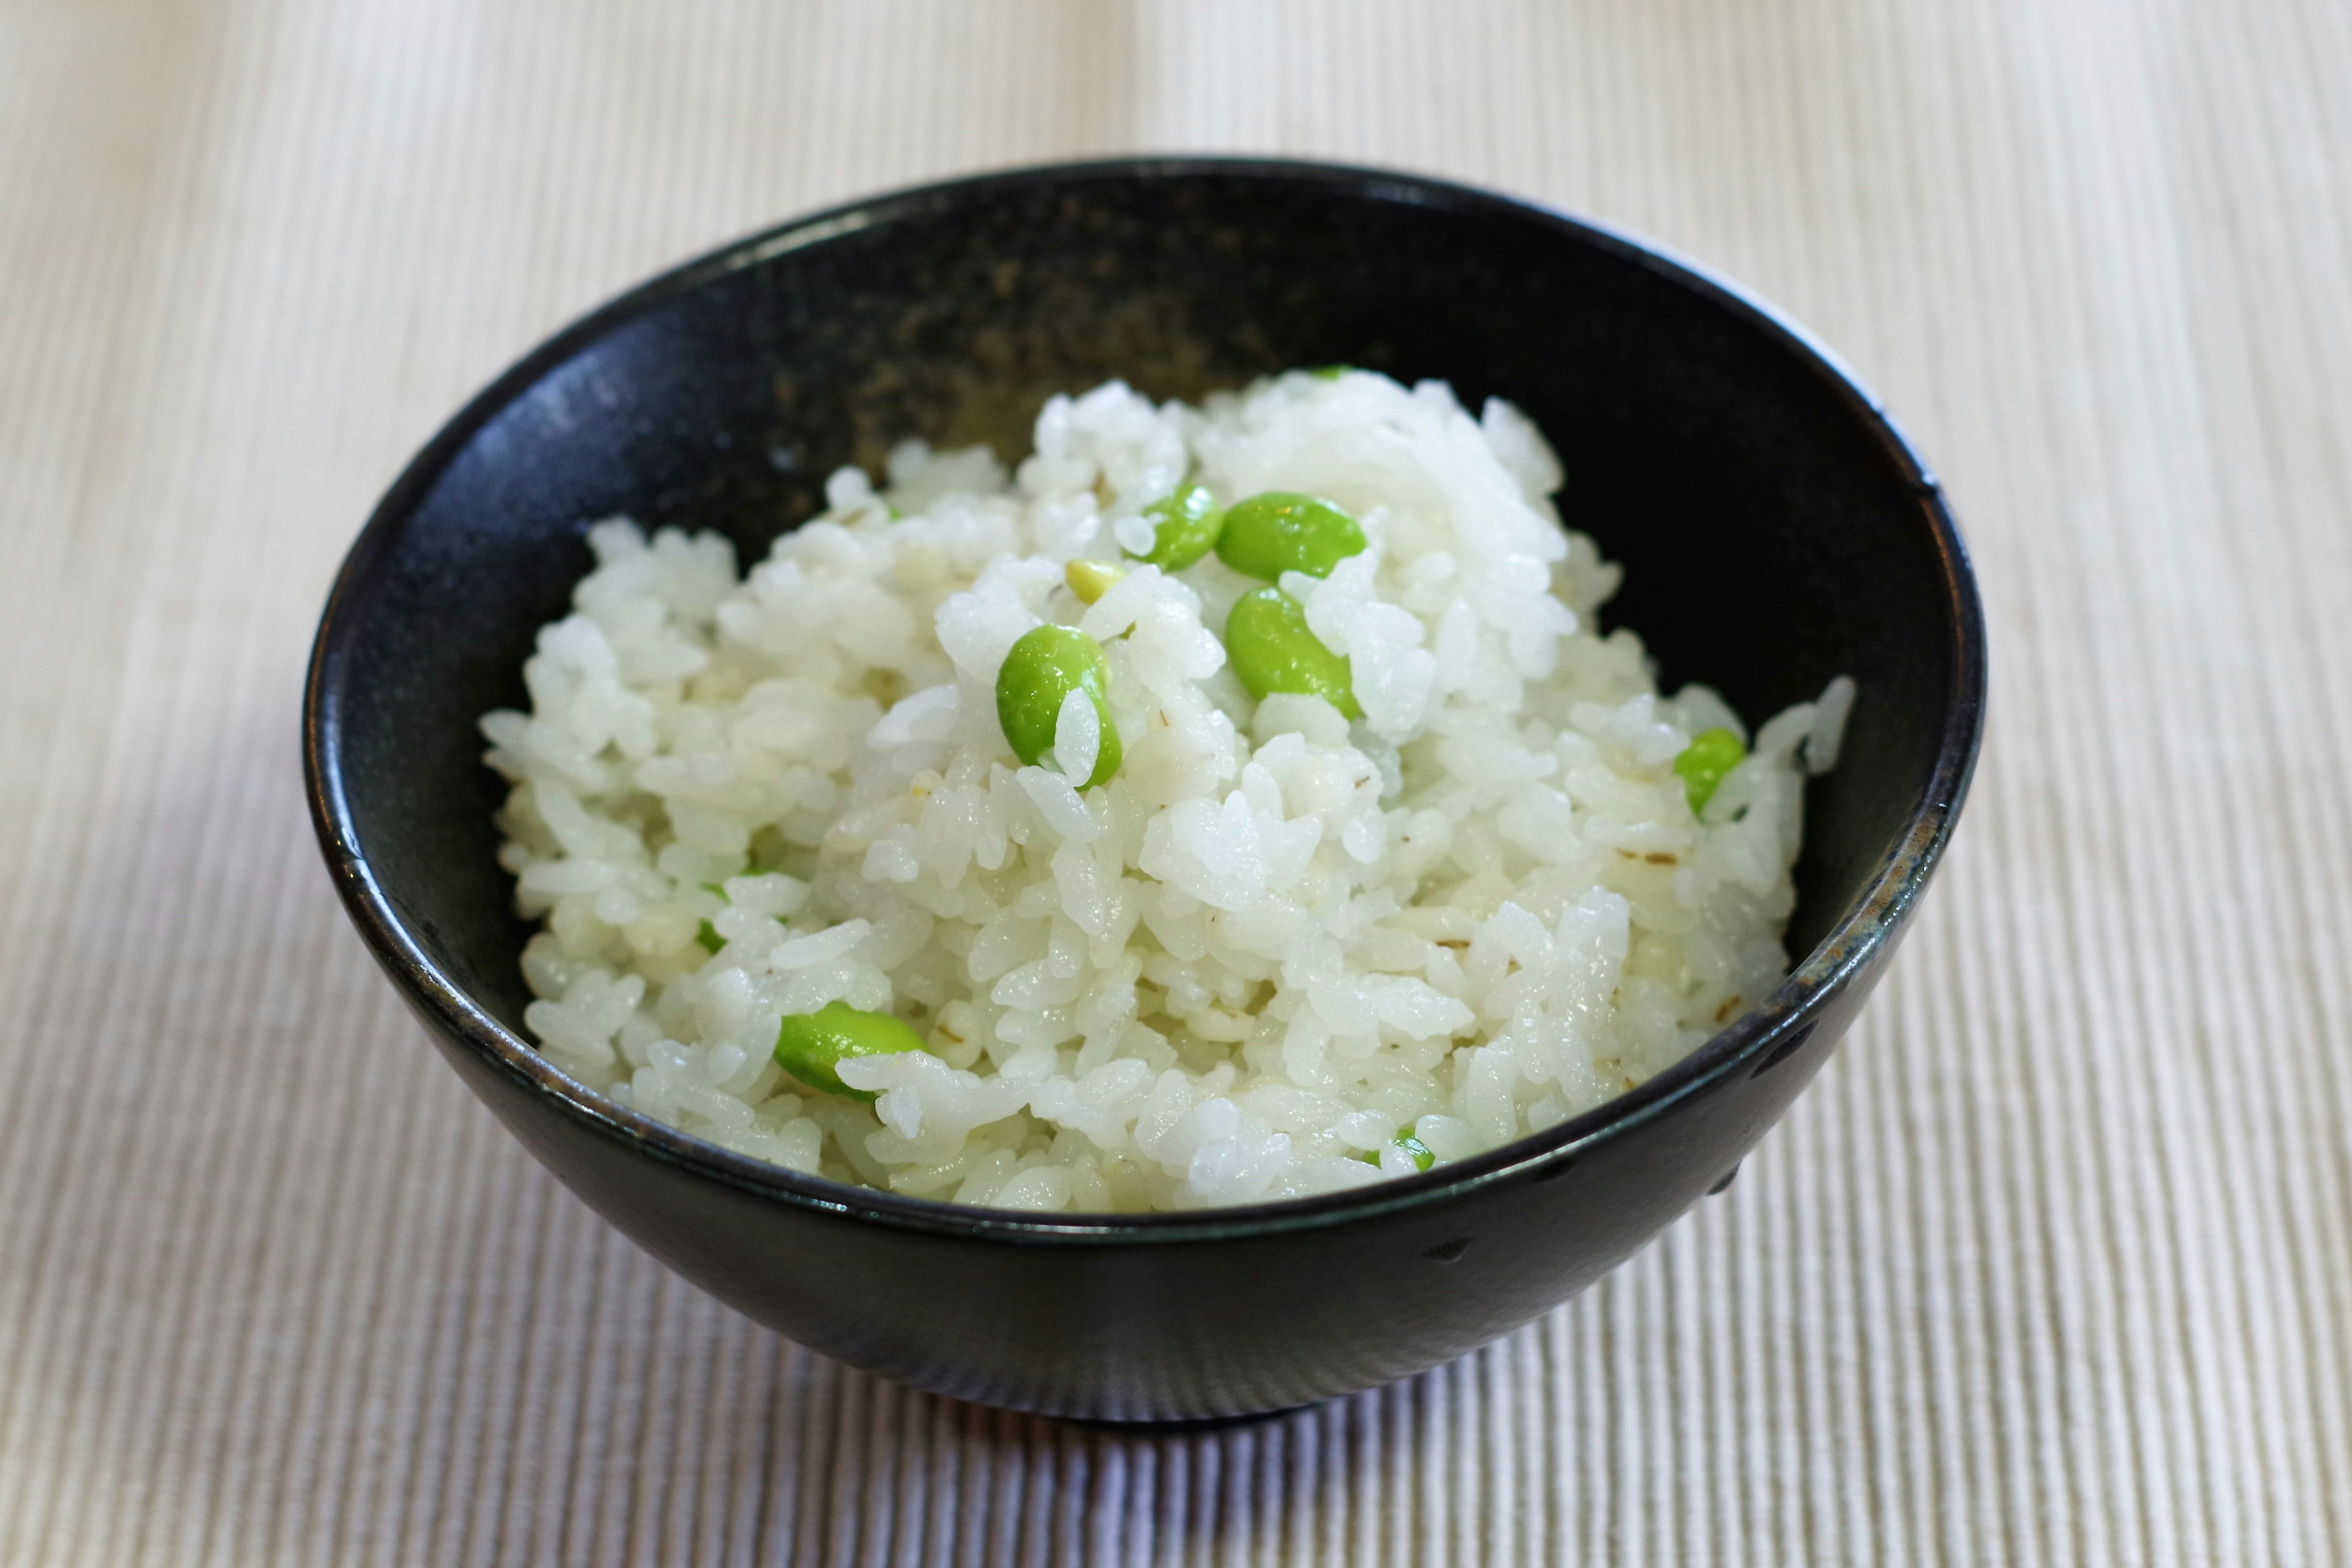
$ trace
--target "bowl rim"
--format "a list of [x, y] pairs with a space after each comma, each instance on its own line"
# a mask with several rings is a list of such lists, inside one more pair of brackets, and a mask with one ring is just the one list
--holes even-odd
[[[1633, 231], [1481, 186], [1375, 166], [1277, 158], [1142, 155], [1023, 165], [865, 195], [748, 235], [653, 276], [555, 331], [477, 394], [410, 460], [371, 513], [336, 576], [310, 651], [304, 694], [302, 744], [306, 793], [320, 847], [351, 920], [408, 1001], [489, 1068], [546, 1100], [569, 1120], [645, 1156], [732, 1188], [807, 1210], [968, 1239], [1089, 1247], [1179, 1244], [1320, 1228], [1421, 1209], [1576, 1159], [1801, 1045], [1832, 997], [1888, 944], [1916, 904], [1949, 838], [1973, 773], [1982, 734], [1987, 680], [1984, 621], [1969, 557], [1937, 479], [1880, 400], [1843, 360], [1790, 316], [1711, 268]], [[341, 752], [344, 611], [418, 505], [480, 429], [565, 360], [619, 326], [716, 279], [834, 237], [1032, 187], [1204, 179], [1300, 184], [1370, 200], [1503, 216], [1551, 228], [1676, 283], [1774, 338], [1846, 406], [1910, 483], [1931, 534], [1948, 601], [1953, 684], [1932, 773], [1860, 895], [1769, 996], [1700, 1047], [1633, 1089], [1554, 1126], [1430, 1172], [1313, 1197], [1196, 1210], [1132, 1214], [1039, 1214], [969, 1205], [835, 1183], [739, 1153], [610, 1100], [566, 1073], [478, 1004], [430, 958], [375, 879], [343, 784]]]

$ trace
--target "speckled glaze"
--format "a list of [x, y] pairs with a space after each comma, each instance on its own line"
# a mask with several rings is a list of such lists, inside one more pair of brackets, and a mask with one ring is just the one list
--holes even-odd
[[[748, 1315], [824, 1353], [943, 1394], [1086, 1420], [1187, 1422], [1292, 1407], [1414, 1373], [1497, 1337], [1590, 1285], [1723, 1181], [1812, 1076], [1883, 971], [1951, 832], [1979, 742], [1985, 679], [1982, 620], [1963, 546], [1932, 477], [1870, 395], [1797, 328], [1728, 284], [1629, 237], [1490, 194], [1387, 172], [1240, 161], [1125, 161], [1015, 172], [870, 199], [752, 237], [642, 286], [534, 351], [436, 435], [381, 502], [345, 564], [319, 629], [305, 705], [305, 767], [324, 856], [359, 931], [450, 1063], [521, 1141], [585, 1201], [663, 1261]], [[1802, 962], [1769, 1001], [1675, 1068], [1593, 1112], [1476, 1159], [1349, 1195], [1183, 1215], [1044, 1217], [977, 1210], [838, 1185], [742, 1158], [607, 1102], [550, 1065], [523, 1038], [519, 922], [490, 819], [502, 786], [481, 763], [477, 715], [521, 702], [520, 662], [589, 563], [583, 525], [609, 514], [727, 531], [747, 560], [819, 508], [824, 474], [911, 434], [1019, 452], [1044, 396], [1120, 375], [1151, 395], [1192, 396], [1277, 368], [1339, 362], [1452, 382], [1470, 407], [1496, 393], [1523, 405], [1558, 447], [1569, 475], [1561, 509], [1629, 573], [1606, 619], [1641, 631], [1669, 685], [1703, 678], [1753, 718], [1810, 697], [1843, 671], [1861, 687], [1840, 766], [1811, 784], [1790, 948]]]

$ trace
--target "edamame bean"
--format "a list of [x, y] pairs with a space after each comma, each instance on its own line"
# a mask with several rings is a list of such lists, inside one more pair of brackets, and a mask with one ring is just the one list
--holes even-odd
[[1210, 490], [1197, 484], [1182, 484], [1168, 497], [1144, 509], [1143, 515], [1153, 521], [1156, 534], [1150, 551], [1133, 557], [1169, 572], [1179, 571], [1198, 562], [1218, 542], [1225, 515], [1216, 509]]
[[[718, 954], [725, 947], [725, 940], [717, 931], [711, 921], [707, 919], [700, 921], [695, 941], [712, 955]], [[724, 902], [729, 899], [724, 885], [716, 882], [703, 882], [699, 886]]]
[[[1434, 1164], [1434, 1153], [1417, 1136], [1412, 1126], [1399, 1128], [1398, 1135], [1391, 1142], [1412, 1159], [1416, 1170], [1425, 1172]], [[1379, 1151], [1359, 1152], [1355, 1157], [1376, 1167], [1381, 1163]]]
[[1227, 510], [1215, 547], [1220, 559], [1237, 572], [1275, 582], [1287, 570], [1325, 577], [1339, 562], [1366, 549], [1366, 539], [1354, 518], [1325, 500], [1288, 492], [1265, 492], [1237, 502]]
[[1322, 697], [1349, 720], [1363, 717], [1353, 692], [1349, 660], [1332, 652], [1314, 636], [1307, 624], [1303, 604], [1276, 586], [1253, 591], [1235, 603], [1227, 622], [1225, 640], [1228, 657], [1235, 674], [1254, 699], [1262, 700], [1274, 691]]
[[894, 1016], [859, 1011], [836, 999], [813, 1014], [788, 1016], [782, 1019], [773, 1055], [775, 1062], [800, 1083], [820, 1091], [873, 1101], [877, 1094], [843, 1085], [835, 1069], [845, 1059], [921, 1049], [922, 1041], [912, 1027]]
[[1108, 671], [1101, 647], [1091, 637], [1074, 628], [1049, 624], [1031, 629], [1013, 644], [1000, 668], [995, 690], [1001, 729], [1015, 754], [1026, 764], [1036, 765], [1053, 745], [1063, 701], [1074, 690], [1084, 691], [1094, 706], [1100, 730], [1096, 765], [1088, 779], [1072, 782], [1080, 791], [1103, 783], [1115, 774], [1121, 759], [1121, 746], [1107, 700]]
[[1097, 602], [1127, 574], [1126, 569], [1112, 562], [1075, 559], [1066, 563], [1065, 577], [1066, 584], [1081, 602], [1091, 605]]
[[1687, 797], [1694, 816], [1700, 814], [1725, 777], [1746, 758], [1746, 747], [1731, 730], [1717, 727], [1698, 733], [1675, 761], [1674, 772], [1685, 781]]

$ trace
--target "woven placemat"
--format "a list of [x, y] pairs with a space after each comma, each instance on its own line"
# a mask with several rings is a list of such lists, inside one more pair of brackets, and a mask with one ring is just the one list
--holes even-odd
[[[0, 1562], [37, 1565], [894, 1563], [2334, 1563], [2352, 1555], [2352, 460], [2341, 433], [2352, 398], [2352, 14], [2335, 0], [1728, 5], [1668, 0], [1265, 3], [522, 4], [9, 0], [0, 6]], [[824, 201], [975, 167], [1142, 148], [1269, 151], [1391, 163], [1501, 186], [1638, 227], [1744, 279], [1806, 320], [1885, 395], [1945, 476], [1982, 568], [1993, 647], [1992, 729], [1967, 820], [1906, 951], [1855, 1034], [1734, 1185], [1588, 1296], [1483, 1352], [1406, 1384], [1255, 1427], [1172, 1439], [1112, 1437], [910, 1394], [783, 1343], [667, 1276], [542, 1175], [433, 1056], [342, 921], [304, 821], [294, 736], [305, 643], [332, 571], [376, 493], [460, 399], [552, 326], [667, 261]]]

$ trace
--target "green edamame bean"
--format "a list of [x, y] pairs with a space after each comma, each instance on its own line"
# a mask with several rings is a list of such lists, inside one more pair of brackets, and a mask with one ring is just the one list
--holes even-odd
[[1307, 624], [1303, 604], [1277, 587], [1265, 587], [1245, 595], [1235, 604], [1226, 625], [1226, 649], [1234, 673], [1254, 699], [1262, 700], [1274, 691], [1321, 696], [1349, 720], [1363, 717], [1353, 691], [1349, 660], [1332, 652], [1315, 637]]
[[1687, 797], [1694, 816], [1700, 813], [1726, 776], [1747, 757], [1746, 748], [1733, 731], [1717, 727], [1700, 732], [1675, 760], [1673, 771], [1685, 781]]
[[1325, 577], [1339, 562], [1366, 549], [1364, 534], [1354, 518], [1325, 500], [1288, 492], [1265, 492], [1237, 502], [1227, 510], [1215, 547], [1220, 559], [1238, 573], [1276, 582], [1284, 571], [1297, 571]]
[[835, 1000], [814, 1013], [782, 1017], [772, 1058], [799, 1083], [822, 1091], [872, 1101], [879, 1097], [875, 1093], [843, 1085], [835, 1069], [842, 1060], [920, 1049], [923, 1042], [911, 1026], [895, 1016], [857, 1010]]
[[[717, 931], [711, 921], [707, 919], [700, 921], [695, 941], [709, 952], [716, 956], [724, 948], [726, 941]], [[715, 882], [704, 882], [699, 885], [705, 889], [724, 901], [729, 899], [724, 885]]]
[[995, 689], [1000, 725], [1011, 747], [1023, 763], [1034, 766], [1054, 744], [1061, 708], [1072, 690], [1084, 690], [1096, 710], [1100, 735], [1095, 767], [1088, 779], [1072, 782], [1081, 791], [1103, 783], [1115, 773], [1121, 760], [1121, 746], [1107, 700], [1108, 671], [1100, 644], [1076, 629], [1050, 624], [1033, 628], [1013, 644], [1000, 668]]
[[1171, 495], [1145, 508], [1143, 515], [1154, 522], [1155, 535], [1151, 550], [1139, 556], [1129, 555], [1168, 572], [1181, 570], [1201, 560], [1218, 541], [1223, 523], [1223, 514], [1216, 509], [1211, 492], [1203, 486], [1184, 483]]
[[[1412, 1126], [1401, 1127], [1392, 1143], [1412, 1159], [1416, 1170], [1425, 1172], [1434, 1164], [1434, 1153], [1417, 1137]], [[1360, 1152], [1354, 1157], [1376, 1167], [1380, 1163], [1380, 1153], [1376, 1151]]]
[[1086, 604], [1093, 605], [1127, 575], [1127, 569], [1114, 563], [1087, 560], [1072, 560], [1065, 565], [1065, 580], [1074, 595]]

